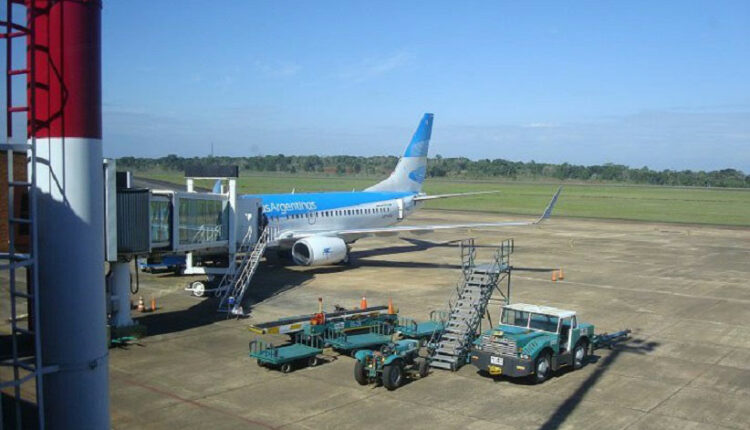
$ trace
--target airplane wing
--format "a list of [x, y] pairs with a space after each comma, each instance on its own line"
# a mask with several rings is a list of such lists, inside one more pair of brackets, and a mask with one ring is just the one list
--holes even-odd
[[396, 226], [376, 228], [367, 228], [323, 231], [319, 232], [306, 232], [302, 234], [290, 236], [281, 240], [294, 240], [315, 235], [336, 236], [344, 238], [356, 238], [368, 236], [391, 236], [406, 232], [428, 232], [438, 230], [471, 228], [501, 227], [530, 225], [539, 224], [550, 217], [555, 205], [562, 190], [560, 186], [553, 196], [542, 215], [535, 220], [529, 221], [494, 222], [476, 223], [444, 224], [438, 225], [400, 226]]
[[480, 191], [478, 192], [456, 193], [451, 194], [429, 195], [418, 195], [413, 198], [414, 202], [421, 201], [431, 200], [438, 199], [447, 198], [460, 197], [474, 195], [489, 194], [494, 193], [498, 193], [501, 191]]

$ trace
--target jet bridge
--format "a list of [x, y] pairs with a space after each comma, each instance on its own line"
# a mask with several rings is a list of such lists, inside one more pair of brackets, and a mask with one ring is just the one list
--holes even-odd
[[[134, 188], [131, 172], [116, 172], [115, 160], [105, 160], [104, 168], [105, 184], [105, 203], [106, 257], [110, 265], [110, 273], [106, 276], [109, 296], [108, 311], [113, 329], [134, 326], [130, 314], [130, 262], [140, 257], [159, 258], [166, 256], [185, 256], [186, 264], [184, 274], [196, 274], [225, 275], [234, 271], [240, 244], [245, 247], [255, 244], [259, 237], [258, 226], [262, 213], [261, 199], [236, 199], [236, 187], [237, 167], [218, 167], [195, 173], [186, 170], [186, 191]], [[211, 179], [220, 181], [221, 186], [209, 192], [195, 191], [194, 179]]]

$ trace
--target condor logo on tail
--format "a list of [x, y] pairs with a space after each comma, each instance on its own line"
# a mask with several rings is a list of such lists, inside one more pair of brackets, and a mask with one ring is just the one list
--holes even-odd
[[413, 181], [421, 184], [422, 183], [424, 182], [426, 174], [426, 166], [422, 166], [418, 168], [409, 173], [409, 178]]

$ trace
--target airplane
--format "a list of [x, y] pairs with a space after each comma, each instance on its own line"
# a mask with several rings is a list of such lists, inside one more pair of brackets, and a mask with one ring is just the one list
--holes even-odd
[[433, 225], [401, 225], [402, 221], [415, 212], [427, 200], [458, 197], [496, 192], [491, 191], [433, 195], [427, 195], [421, 191], [426, 175], [427, 157], [433, 122], [433, 114], [427, 112], [420, 121], [416, 131], [394, 170], [388, 178], [362, 191], [245, 195], [239, 198], [262, 198], [263, 212], [267, 220], [267, 228], [271, 228], [267, 250], [290, 253], [293, 261], [298, 265], [309, 266], [329, 265], [348, 262], [352, 244], [363, 237], [396, 235], [407, 232], [423, 233], [436, 230], [534, 225], [548, 219], [563, 187], [559, 187], [539, 219], [528, 221], [492, 222]]

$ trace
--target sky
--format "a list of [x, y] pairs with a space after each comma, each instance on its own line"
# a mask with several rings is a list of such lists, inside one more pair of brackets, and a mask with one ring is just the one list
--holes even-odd
[[291, 1], [103, 0], [103, 107], [105, 156], [209, 155], [212, 142], [215, 155], [243, 156], [272, 154], [367, 155], [400, 155], [424, 112], [435, 113], [430, 155], [578, 164], [614, 163], [660, 169], [707, 169], [736, 168], [750, 173], [750, 1], [629, 1], [625, 2], [493, 1], [482, 2], [400, 1]]

